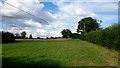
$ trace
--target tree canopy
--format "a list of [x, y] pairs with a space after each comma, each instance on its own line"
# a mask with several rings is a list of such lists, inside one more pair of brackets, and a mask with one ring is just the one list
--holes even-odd
[[21, 37], [24, 38], [25, 38], [27, 33], [24, 31], [21, 33]]
[[30, 33], [29, 39], [32, 39], [32, 35]]
[[79, 34], [80, 31], [87, 32], [87, 33], [95, 30], [99, 29], [99, 24], [96, 22], [98, 21], [90, 17], [86, 17], [88, 18], [83, 18], [82, 20], [78, 22], [78, 27], [77, 31]]
[[72, 33], [69, 29], [65, 29], [62, 31], [61, 32], [63, 36], [63, 38], [71, 38], [72, 37]]

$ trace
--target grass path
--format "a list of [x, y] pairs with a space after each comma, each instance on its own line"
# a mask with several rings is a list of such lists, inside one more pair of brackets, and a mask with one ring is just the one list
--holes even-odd
[[85, 41], [77, 40], [65, 40], [61, 41], [24, 41], [15, 43], [11, 43], [3, 44], [3, 62], [3, 66], [24, 66], [37, 66], [35, 67], [44, 66], [77, 66], [117, 66], [118, 62], [118, 55], [117, 51], [110, 50], [100, 46]]

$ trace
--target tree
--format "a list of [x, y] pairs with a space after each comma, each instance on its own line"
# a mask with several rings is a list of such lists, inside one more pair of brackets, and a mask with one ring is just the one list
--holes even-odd
[[1, 32], [3, 33], [0, 32], [1, 35], [2, 33], [2, 43], [8, 43], [16, 41], [15, 40], [15, 38], [13, 34], [9, 32]]
[[21, 37], [18, 32], [17, 34], [16, 32], [15, 37], [16, 39], [20, 39]]
[[54, 39], [54, 37], [50, 37], [50, 39]]
[[37, 37], [37, 39], [40, 39], [40, 37]]
[[18, 37], [20, 36], [19, 33], [16, 33], [15, 36]]
[[26, 32], [24, 30], [21, 34], [21, 36], [24, 40], [26, 36]]
[[32, 35], [30, 33], [29, 39], [32, 39]]
[[28, 39], [28, 37], [24, 38], [27, 39]]
[[80, 36], [80, 34], [74, 33], [72, 35], [73, 40], [74, 39], [78, 39]]
[[46, 39], [49, 39], [47, 36]]
[[86, 33], [99, 29], [99, 24], [96, 22], [98, 21], [90, 17], [87, 18], [84, 18], [80, 21], [78, 23], [78, 27], [77, 32], [79, 33], [81, 31], [85, 32], [83, 33], [88, 32]]
[[72, 37], [72, 33], [69, 29], [65, 29], [62, 31], [61, 32], [63, 36], [63, 38], [71, 38]]

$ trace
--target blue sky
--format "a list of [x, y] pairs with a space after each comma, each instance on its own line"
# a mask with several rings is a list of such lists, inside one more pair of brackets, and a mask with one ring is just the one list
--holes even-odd
[[[85, 17], [91, 17], [98, 20], [102, 20], [101, 27], [104, 28], [108, 27], [115, 23], [118, 23], [118, 2], [66, 2], [62, 1], [44, 2], [40, 0], [29, 0], [29, 3], [28, 0], [23, 0], [22, 2], [19, 0], [6, 0], [5, 2], [9, 3], [9, 4], [13, 5], [13, 6], [11, 6], [5, 3], [4, 4], [0, 3], [0, 7], [1, 11], [0, 12], [2, 20], [1, 21], [2, 25], [0, 25], [2, 27], [0, 30], [1, 31], [7, 31], [11, 32], [15, 34], [16, 33], [21, 33], [22, 31], [26, 31], [28, 37], [31, 33], [33, 36], [34, 37], [48, 37], [55, 36], [53, 37], [60, 36], [61, 36], [61, 34], [60, 32], [64, 29], [69, 29], [74, 33], [76, 32], [78, 21]], [[25, 12], [21, 11], [21, 10], [25, 10], [23, 11]], [[31, 6], [32, 4], [32, 8]], [[22, 9], [20, 10], [18, 9]], [[30, 14], [27, 14], [28, 13]]]
[[40, 3], [44, 4], [44, 8], [42, 10], [47, 12], [48, 11], [54, 14], [60, 11], [58, 9], [58, 6], [55, 5], [51, 2], [42, 2]]

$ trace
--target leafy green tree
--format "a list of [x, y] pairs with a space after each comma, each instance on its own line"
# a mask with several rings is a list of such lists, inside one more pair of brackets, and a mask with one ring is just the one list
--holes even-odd
[[29, 39], [32, 39], [32, 35], [30, 33]]
[[98, 21], [90, 17], [86, 17], [88, 18], [83, 18], [82, 20], [78, 22], [78, 27], [77, 31], [78, 33], [82, 31], [85, 33], [86, 31], [87, 33], [98, 29], [99, 29], [99, 24], [96, 22]]
[[63, 38], [71, 38], [72, 37], [72, 33], [69, 29], [65, 29], [62, 31], [61, 32], [63, 36]]
[[27, 33], [24, 31], [21, 33], [21, 37], [25, 39]]

